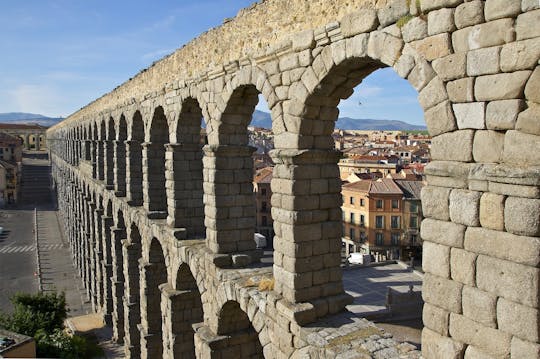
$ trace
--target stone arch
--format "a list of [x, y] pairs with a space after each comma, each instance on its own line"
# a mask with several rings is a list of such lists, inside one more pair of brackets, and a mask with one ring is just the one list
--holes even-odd
[[221, 308], [218, 315], [217, 332], [217, 336], [225, 336], [228, 342], [225, 346], [228, 353], [232, 352], [235, 353], [235, 357], [242, 358], [264, 358], [263, 349], [259, 340], [258, 334], [253, 327], [246, 313], [240, 307], [239, 302], [228, 300]]
[[147, 261], [143, 261], [140, 266], [141, 270], [141, 338], [141, 356], [148, 358], [158, 358], [162, 357], [163, 353], [162, 312], [161, 314], [161, 286], [166, 284], [168, 280], [167, 269], [163, 247], [157, 238], [153, 237], [149, 244], [147, 255]]
[[124, 295], [125, 283], [123, 257], [123, 245], [127, 238], [124, 215], [121, 209], [117, 209], [114, 221], [115, 226], [111, 229], [112, 235], [111, 239], [112, 245], [112, 275], [111, 279], [112, 291], [113, 313], [112, 317], [113, 339], [118, 343], [123, 343], [125, 333], [124, 330]]
[[205, 229], [204, 224], [203, 183], [202, 149], [204, 142], [201, 131], [202, 110], [196, 98], [188, 97], [182, 103], [177, 121], [173, 121], [177, 127], [175, 133], [176, 143], [166, 145], [168, 154], [165, 164], [167, 172], [171, 174], [167, 180], [167, 187], [171, 196], [169, 200], [176, 205], [168, 207], [167, 223], [173, 227], [185, 228], [187, 238], [203, 238]]
[[107, 138], [107, 121], [104, 119], [99, 119], [97, 126], [99, 132], [98, 133], [96, 144], [96, 179], [103, 181], [105, 180], [105, 160], [106, 162], [105, 154], [106, 154], [105, 150], [105, 146]]
[[126, 158], [127, 162], [126, 167], [126, 186], [128, 203], [132, 206], [141, 206], [143, 203], [143, 173], [142, 150], [142, 145], [144, 141], [145, 133], [145, 127], [141, 112], [137, 110], [133, 114], [129, 128], [128, 135], [128, 139], [126, 142]]
[[140, 273], [139, 264], [142, 259], [142, 241], [141, 234], [137, 225], [133, 223], [129, 226], [128, 237], [123, 247], [124, 269], [125, 285], [124, 304], [125, 326], [125, 332], [124, 343], [126, 356], [134, 358], [140, 357], [140, 332], [138, 327], [141, 323], [140, 300], [141, 291], [140, 286]]
[[172, 288], [168, 286], [162, 287], [162, 301], [164, 344], [164, 355], [170, 357], [195, 358], [195, 342], [194, 344], [195, 327], [201, 325], [204, 320], [203, 309], [200, 292], [196, 281], [187, 263], [181, 263], [176, 274], [176, 279]]
[[162, 219], [167, 217], [167, 195], [165, 187], [166, 181], [165, 170], [165, 146], [169, 141], [169, 128], [167, 118], [163, 106], [159, 106], [154, 109], [153, 115], [149, 125], [148, 134], [149, 141], [143, 144], [143, 180], [143, 188], [144, 206], [148, 213], [149, 218], [156, 219]]

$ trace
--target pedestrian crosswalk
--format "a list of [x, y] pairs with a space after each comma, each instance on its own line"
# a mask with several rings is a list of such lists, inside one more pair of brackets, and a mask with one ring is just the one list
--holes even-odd
[[[35, 251], [35, 245], [15, 246], [9, 245], [4, 247], [0, 247], [0, 254], [15, 253], [21, 253]], [[40, 244], [40, 249], [41, 251], [54, 250], [61, 248], [64, 246], [60, 243], [55, 243], [57, 244]]]

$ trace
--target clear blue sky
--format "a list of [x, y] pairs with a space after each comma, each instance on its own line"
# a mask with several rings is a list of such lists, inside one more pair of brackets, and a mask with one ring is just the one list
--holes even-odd
[[[0, 5], [0, 112], [29, 112], [52, 116], [66, 116], [112, 89], [155, 61], [178, 48], [201, 33], [222, 23], [224, 18], [234, 17], [240, 9], [251, 4], [252, 0], [181, 0], [126, 1], [114, 0], [3, 0]], [[417, 124], [423, 124], [423, 114], [417, 103], [415, 90], [391, 71], [387, 69], [378, 71], [367, 78], [351, 98], [340, 104], [341, 116], [360, 118], [397, 119]], [[258, 108], [264, 110], [265, 106], [261, 104]]]

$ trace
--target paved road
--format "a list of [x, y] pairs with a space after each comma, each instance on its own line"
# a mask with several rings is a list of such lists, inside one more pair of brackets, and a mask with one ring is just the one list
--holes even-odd
[[37, 268], [35, 246], [33, 231], [33, 220], [34, 214], [32, 210], [10, 209], [0, 210], [0, 226], [4, 227], [4, 232], [0, 237], [0, 309], [3, 311], [12, 311], [12, 306], [8, 298], [19, 291], [32, 293], [37, 291], [38, 285], [37, 278], [34, 274]]

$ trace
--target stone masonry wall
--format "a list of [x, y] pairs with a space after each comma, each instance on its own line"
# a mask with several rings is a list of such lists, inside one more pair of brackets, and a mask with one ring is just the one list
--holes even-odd
[[[417, 90], [432, 140], [432, 162], [426, 168], [428, 185], [423, 190], [424, 287], [422, 354], [423, 358], [531, 358], [539, 356], [540, 210], [540, 4], [533, 0], [311, 1], [268, 0], [241, 12], [236, 18], [202, 36], [48, 131], [54, 178], [60, 195], [60, 208], [76, 262], [94, 307], [113, 328], [119, 342], [126, 342], [126, 356], [143, 355], [230, 357], [416, 357], [420, 354], [388, 337], [373, 325], [342, 310], [351, 300], [343, 291], [340, 266], [341, 200], [337, 163], [340, 154], [334, 151], [332, 137], [339, 101], [352, 95], [354, 87], [377, 68], [391, 67]], [[260, 267], [252, 239], [254, 215], [250, 192], [250, 148], [247, 144], [247, 128], [260, 92], [271, 110], [275, 137], [272, 213], [275, 235], [274, 267]], [[120, 305], [135, 258], [123, 258], [134, 227], [141, 238], [139, 298], [127, 288], [131, 302], [140, 305], [139, 321], [129, 305]], [[231, 307], [244, 312], [251, 325], [221, 332]], [[193, 118], [201, 113], [207, 125], [208, 144], [203, 147], [195, 137]], [[110, 178], [125, 162], [125, 183], [111, 185]], [[263, 279], [274, 279], [274, 290], [261, 290], [254, 286]], [[161, 257], [167, 271], [166, 279], [153, 271]], [[148, 148], [159, 149], [160, 156], [148, 156]], [[268, 19], [266, 27], [258, 27], [261, 18]], [[251, 349], [242, 354], [240, 341]], [[256, 331], [260, 346], [252, 342]], [[198, 186], [185, 187], [196, 179]]]

